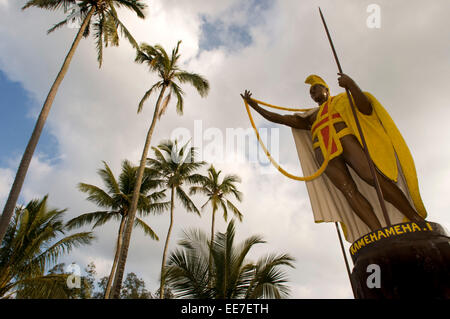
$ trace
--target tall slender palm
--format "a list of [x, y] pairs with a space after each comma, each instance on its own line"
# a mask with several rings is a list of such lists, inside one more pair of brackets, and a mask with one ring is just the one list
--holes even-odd
[[[71, 220], [67, 224], [69, 229], [83, 226], [87, 224], [93, 224], [93, 228], [100, 226], [112, 219], [120, 220], [115, 255], [109, 278], [106, 287], [105, 298], [109, 299], [113, 279], [116, 271], [118, 257], [123, 239], [123, 230], [127, 217], [132, 194], [136, 180], [137, 167], [133, 167], [126, 159], [122, 164], [122, 171], [117, 181], [108, 165], [104, 162], [104, 168], [99, 170], [98, 172], [107, 187], [106, 191], [94, 185], [82, 183], [78, 185], [80, 190], [85, 193], [89, 194], [88, 200], [107, 210], [85, 213]], [[168, 209], [170, 202], [157, 202], [165, 197], [165, 191], [149, 192], [159, 186], [162, 183], [147, 169], [144, 173], [143, 181], [140, 190], [138, 208], [139, 216], [145, 216], [152, 212], [162, 212]], [[159, 240], [158, 236], [155, 233], [142, 219], [136, 217], [134, 226], [142, 229], [146, 235], [150, 236], [152, 239]]]
[[181, 202], [184, 208], [189, 212], [194, 212], [200, 215], [199, 211], [183, 188], [183, 184], [196, 184], [204, 177], [194, 172], [206, 163], [202, 162], [196, 162], [196, 158], [195, 148], [188, 148], [188, 143], [179, 149], [177, 141], [170, 141], [164, 141], [156, 148], [152, 148], [155, 154], [155, 158], [149, 158], [148, 161], [149, 168], [159, 173], [160, 178], [164, 180], [164, 187], [170, 190], [171, 194], [170, 221], [163, 252], [161, 268], [160, 297], [162, 300], [164, 297], [164, 283], [166, 258], [170, 237], [174, 222], [174, 210], [175, 206], [174, 201], [176, 195]]
[[[114, 297], [119, 299], [120, 289], [124, 272], [132, 230], [132, 226], [136, 210], [139, 186], [141, 182], [146, 160], [155, 126], [157, 121], [164, 112], [168, 105], [173, 93], [177, 100], [176, 109], [179, 115], [183, 114], [184, 103], [183, 92], [179, 84], [189, 83], [195, 88], [202, 98], [208, 94], [209, 88], [209, 84], [207, 80], [200, 75], [182, 70], [179, 65], [179, 48], [181, 40], [173, 50], [171, 56], [168, 55], [162, 46], [158, 45], [153, 46], [143, 43], [138, 51], [136, 58], [136, 62], [146, 64], [149, 68], [151, 72], [156, 72], [161, 79], [151, 87], [145, 94], [139, 103], [138, 112], [142, 110], [143, 105], [153, 92], [159, 90], [159, 94], [156, 103], [152, 121], [147, 134], [141, 158], [140, 165], [129, 214], [129, 221], [126, 225], [123, 246], [120, 255], [118, 269], [114, 283]], [[164, 97], [167, 89], [169, 93]]]
[[137, 43], [127, 29], [119, 19], [115, 7], [124, 7], [133, 11], [141, 18], [145, 18], [143, 10], [146, 6], [142, 0], [30, 0], [24, 5], [22, 9], [26, 9], [30, 7], [37, 7], [42, 9], [67, 11], [71, 7], [73, 7], [72, 13], [62, 21], [53, 26], [48, 32], [48, 34], [75, 20], [79, 20], [81, 25], [58, 74], [51, 87], [40, 113], [29, 141], [23, 155], [7, 200], [0, 221], [0, 242], [2, 241], [15, 207], [37, 144], [59, 87], [65, 76], [79, 43], [83, 37], [88, 37], [92, 28], [93, 30], [97, 48], [97, 59], [101, 67], [103, 56], [103, 47], [110, 45], [115, 46], [119, 46], [118, 30], [127, 38], [134, 47], [138, 47]]
[[[232, 211], [235, 217], [242, 221], [242, 214], [236, 207], [227, 197], [233, 195], [238, 201], [242, 201], [242, 193], [237, 190], [236, 183], [240, 182], [240, 178], [236, 175], [226, 175], [220, 183], [219, 178], [221, 171], [217, 171], [212, 164], [208, 170], [208, 174], [201, 182], [201, 186], [192, 186], [190, 190], [190, 196], [199, 192], [207, 196], [208, 199], [202, 207], [203, 208], [209, 203], [211, 203], [212, 209], [211, 237], [210, 242], [214, 244], [214, 237], [215, 215], [218, 210], [222, 208], [224, 220], [227, 221], [228, 213], [228, 208]], [[212, 259], [211, 261], [212, 245], [211, 247], [210, 260], [209, 264], [211, 268]]]
[[66, 235], [68, 230], [63, 221], [63, 217], [66, 210], [50, 209], [47, 204], [48, 195], [42, 199], [30, 201], [25, 208], [21, 207], [16, 208], [14, 216], [10, 223], [3, 241], [0, 247], [0, 297], [10, 296], [17, 292], [22, 291], [21, 295], [25, 295], [31, 298], [45, 298], [51, 295], [58, 295], [64, 299], [65, 276], [50, 274], [45, 275], [45, 271], [57, 263], [58, 258], [62, 255], [69, 252], [74, 248], [90, 243], [94, 237], [91, 232], [82, 232]]
[[[236, 248], [234, 243], [235, 233], [234, 219], [229, 223], [225, 233], [218, 233], [212, 246], [206, 234], [200, 230], [192, 230], [185, 233], [185, 238], [179, 243], [182, 248], [171, 253], [167, 267], [166, 276], [168, 284], [178, 298], [215, 299], [231, 299], [284, 298], [288, 296], [289, 291], [286, 274], [278, 268], [282, 266], [294, 267], [292, 263], [294, 259], [287, 254], [269, 254], [261, 258], [255, 263], [245, 261], [246, 257], [252, 247], [257, 244], [265, 243], [260, 236], [251, 236]], [[213, 248], [212, 252], [213, 266], [212, 270], [208, 264], [209, 254], [211, 245]]]

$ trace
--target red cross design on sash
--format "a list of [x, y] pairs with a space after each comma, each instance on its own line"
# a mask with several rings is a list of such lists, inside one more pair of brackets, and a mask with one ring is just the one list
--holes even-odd
[[[328, 122], [328, 115], [327, 117], [328, 111], [328, 103], [331, 102], [334, 97], [331, 98], [331, 99], [326, 102], [319, 116], [320, 117], [325, 116], [326, 117], [314, 125], [313, 126], [311, 131], [314, 133], [317, 128]], [[329, 125], [327, 125], [320, 129], [319, 134], [321, 134], [323, 142], [324, 142], [325, 150], [329, 149], [328, 148], [328, 144], [330, 136], [329, 127]], [[330, 155], [336, 152], [338, 148], [333, 138], [332, 141], [331, 151]], [[342, 118], [341, 117], [339, 113], [336, 113], [332, 115], [332, 119], [338, 118]]]

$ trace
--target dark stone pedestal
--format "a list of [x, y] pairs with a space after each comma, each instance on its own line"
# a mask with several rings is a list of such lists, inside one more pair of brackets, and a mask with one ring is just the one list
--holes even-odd
[[450, 237], [439, 224], [428, 222], [425, 226], [409, 222], [380, 229], [361, 238], [353, 243], [350, 249], [354, 265], [351, 277], [352, 285], [357, 299], [413, 299], [417, 298], [436, 299], [450, 299]]

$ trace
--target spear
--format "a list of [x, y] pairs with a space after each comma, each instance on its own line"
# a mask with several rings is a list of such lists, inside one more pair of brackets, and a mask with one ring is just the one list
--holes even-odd
[[[346, 88], [346, 92], [352, 111], [357, 127], [361, 140], [365, 154], [367, 159], [374, 182], [377, 195], [387, 226], [391, 226], [391, 224], [387, 211], [382, 192], [378, 179], [376, 174], [375, 167], [369, 153], [359, 120], [357, 115], [356, 110], [351, 97], [348, 89]], [[340, 73], [343, 73], [341, 66], [334, 47], [329, 31], [320, 7], [319, 6], [319, 11], [330, 45], [336, 62]]]

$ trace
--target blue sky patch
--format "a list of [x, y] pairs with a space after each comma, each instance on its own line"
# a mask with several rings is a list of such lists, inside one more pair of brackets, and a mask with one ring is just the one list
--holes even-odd
[[[250, 0], [229, 8], [219, 17], [203, 15], [201, 17], [202, 21], [200, 43], [200, 50], [210, 50], [218, 48], [224, 48], [228, 51], [238, 50], [251, 45], [253, 40], [250, 33], [250, 28], [264, 22], [262, 14], [271, 8], [273, 0]], [[239, 12], [246, 19], [243, 21], [238, 21], [226, 24], [227, 16], [234, 15]]]
[[[32, 132], [36, 120], [29, 115], [31, 108], [41, 108], [41, 103], [32, 97], [30, 93], [24, 89], [21, 83], [11, 81], [1, 69], [0, 72], [0, 108], [1, 112], [0, 123], [1, 130], [0, 139], [0, 167], [9, 167], [11, 160], [22, 156]], [[53, 135], [49, 134], [45, 126], [35, 152], [44, 153], [48, 157], [53, 158], [57, 156], [58, 146], [57, 140]]]

